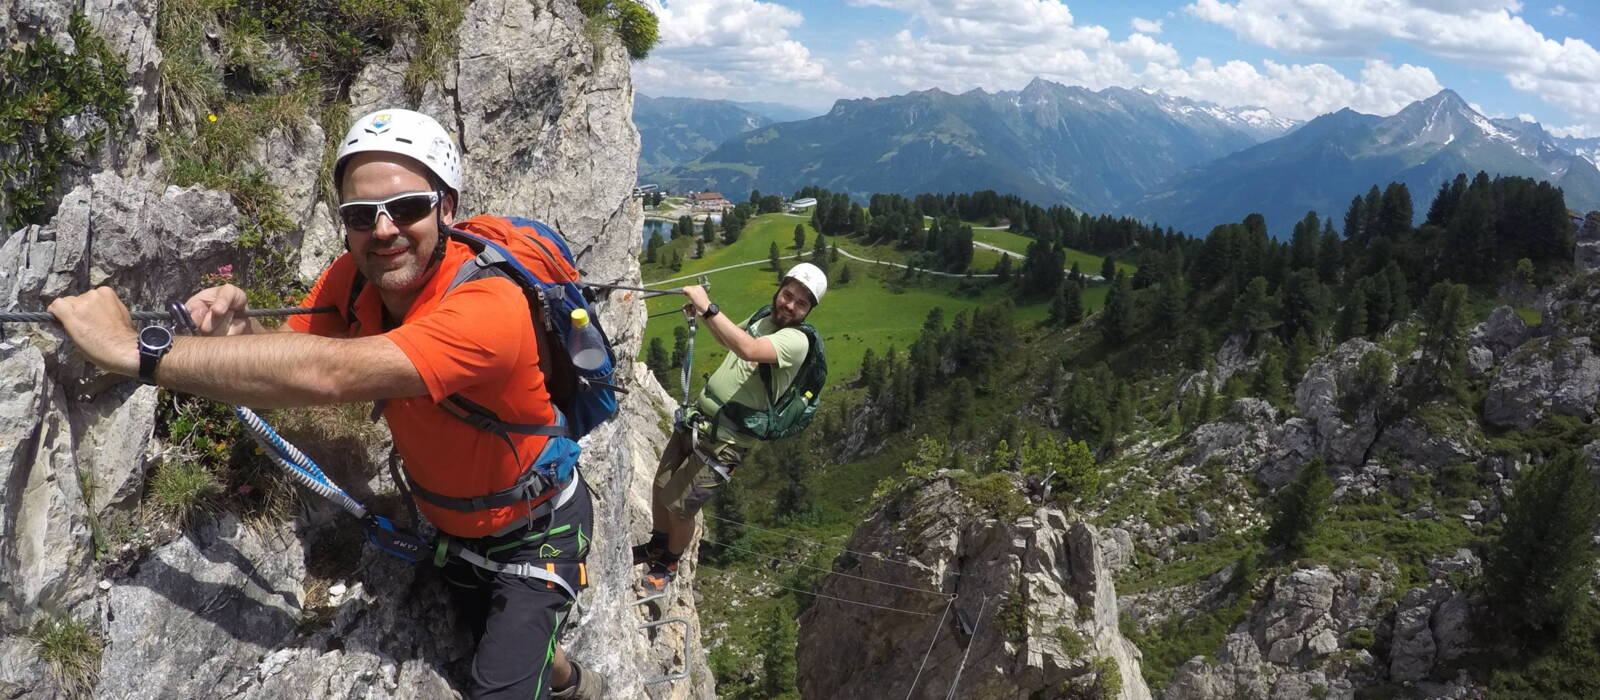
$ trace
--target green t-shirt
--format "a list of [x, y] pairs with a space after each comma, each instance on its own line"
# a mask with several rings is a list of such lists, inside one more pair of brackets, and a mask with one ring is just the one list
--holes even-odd
[[[706, 394], [712, 394], [727, 401], [754, 408], [766, 409], [769, 401], [757, 364], [740, 359], [730, 351], [717, 370], [710, 375], [699, 399], [699, 411], [708, 416], [714, 415], [718, 407]], [[769, 337], [778, 356], [772, 371], [773, 399], [781, 395], [792, 383], [809, 351], [809, 342], [804, 332], [796, 328], [778, 328], [769, 316], [757, 322], [753, 328], [748, 327], [748, 318], [744, 325], [753, 337]], [[732, 422], [724, 418], [718, 434], [718, 438], [745, 448], [758, 441], [740, 433]]]

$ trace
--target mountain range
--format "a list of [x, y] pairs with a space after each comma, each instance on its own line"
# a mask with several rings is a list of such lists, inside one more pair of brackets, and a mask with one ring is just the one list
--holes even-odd
[[653, 97], [640, 93], [635, 93], [633, 120], [641, 135], [639, 174], [641, 181], [648, 181], [657, 173], [678, 164], [688, 162], [713, 150], [720, 144], [739, 134], [778, 122], [799, 120], [815, 116], [815, 112], [798, 107], [770, 102], [742, 102], [675, 97]]
[[[881, 98], [841, 100], [824, 116], [776, 124], [729, 102], [677, 107], [678, 127], [639, 126], [653, 164], [674, 160], [679, 164], [641, 170], [641, 178], [677, 190], [721, 190], [736, 197], [753, 189], [788, 193], [810, 184], [845, 192], [860, 200], [875, 192], [907, 194], [995, 189], [1044, 205], [1063, 204], [1089, 213], [1130, 215], [1200, 235], [1255, 211], [1264, 214], [1272, 231], [1283, 236], [1309, 209], [1338, 219], [1355, 195], [1396, 180], [1409, 186], [1419, 220], [1441, 183], [1462, 172], [1533, 177], [1563, 187], [1571, 209], [1600, 208], [1600, 138], [1557, 138], [1533, 122], [1485, 117], [1448, 89], [1385, 118], [1344, 109], [1302, 124], [1277, 117], [1263, 109], [1233, 109], [1141, 89], [1111, 88], [1095, 91], [1036, 79], [1020, 91], [951, 93], [934, 89]], [[694, 124], [695, 115], [714, 111], [718, 119]], [[694, 132], [701, 156], [685, 145]], [[711, 149], [717, 133], [730, 135]]]
[[1253, 211], [1263, 214], [1273, 231], [1282, 234], [1309, 210], [1341, 217], [1353, 196], [1391, 181], [1407, 184], [1419, 216], [1424, 214], [1441, 184], [1461, 172], [1524, 176], [1548, 181], [1564, 189], [1569, 207], [1582, 210], [1600, 207], [1600, 173], [1594, 163], [1564, 148], [1538, 124], [1512, 119], [1491, 119], [1477, 112], [1453, 91], [1444, 90], [1430, 98], [1410, 104], [1392, 117], [1381, 117], [1344, 110], [1316, 118], [1294, 132], [1213, 161], [1174, 178], [1159, 189], [1122, 207], [1124, 211], [1196, 234], [1203, 234], [1219, 223], [1237, 221]]
[[754, 189], [790, 192], [812, 183], [861, 198], [875, 192], [913, 193], [996, 189], [1042, 203], [1064, 203], [1089, 211], [1108, 211], [1121, 202], [1138, 197], [1176, 173], [1277, 136], [1295, 125], [1258, 109], [1232, 109], [1141, 90], [1109, 88], [1097, 92], [1036, 79], [1020, 91], [951, 93], [935, 89], [882, 98], [841, 100], [825, 115], [801, 121], [773, 124], [737, 136], [698, 159], [659, 174], [654, 181], [674, 189], [715, 189], [739, 194]]

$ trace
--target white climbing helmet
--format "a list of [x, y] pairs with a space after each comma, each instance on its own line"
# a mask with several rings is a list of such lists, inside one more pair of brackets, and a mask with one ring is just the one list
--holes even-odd
[[801, 263], [794, 266], [786, 273], [784, 280], [795, 279], [805, 286], [812, 295], [814, 304], [820, 304], [828, 285], [826, 275], [820, 268], [810, 263]]
[[419, 112], [403, 109], [381, 109], [364, 116], [354, 122], [340, 145], [333, 173], [336, 187], [340, 184], [343, 166], [348, 158], [357, 153], [373, 151], [393, 153], [410, 157], [423, 164], [459, 198], [463, 178], [459, 150], [453, 139], [435, 119]]

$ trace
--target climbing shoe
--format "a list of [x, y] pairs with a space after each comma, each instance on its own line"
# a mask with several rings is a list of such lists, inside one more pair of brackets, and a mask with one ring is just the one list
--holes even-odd
[[637, 545], [632, 548], [633, 562], [634, 565], [647, 564], [658, 559], [660, 554], [664, 553], [665, 550], [652, 547], [649, 542]]
[[646, 593], [656, 593], [663, 592], [671, 583], [675, 577], [678, 570], [678, 563], [674, 562], [670, 564], [657, 560], [651, 560], [646, 572], [641, 580], [641, 585]]
[[602, 700], [606, 686], [605, 677], [592, 669], [585, 669], [569, 657], [569, 662], [573, 668], [573, 672], [577, 677], [577, 682], [567, 688], [551, 693], [550, 697], [554, 700]]
[[632, 548], [633, 560], [633, 565], [645, 564], [665, 557], [661, 556], [667, 553], [667, 533], [659, 531], [652, 531], [650, 539], [645, 543], [637, 545]]

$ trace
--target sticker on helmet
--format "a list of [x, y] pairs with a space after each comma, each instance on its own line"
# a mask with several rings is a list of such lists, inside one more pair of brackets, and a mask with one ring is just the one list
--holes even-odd
[[389, 113], [380, 113], [374, 117], [371, 125], [372, 129], [381, 130], [388, 126], [391, 116]]

